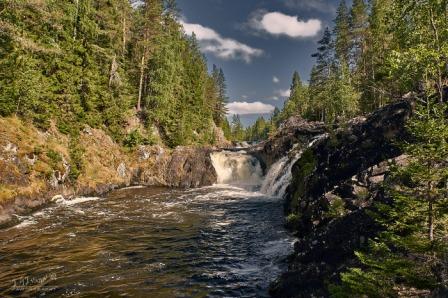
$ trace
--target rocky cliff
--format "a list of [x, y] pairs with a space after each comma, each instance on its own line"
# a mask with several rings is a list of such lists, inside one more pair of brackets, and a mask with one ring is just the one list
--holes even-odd
[[328, 128], [324, 123], [318, 122], [308, 122], [298, 116], [294, 116], [289, 118], [286, 122], [281, 125], [278, 131], [275, 135], [264, 141], [249, 149], [248, 152], [259, 159], [263, 163], [264, 168], [268, 168], [276, 161], [287, 154], [295, 145], [298, 150], [303, 149], [313, 139], [327, 132]]
[[[56, 195], [67, 197], [87, 195], [100, 195], [115, 188], [133, 185], [152, 185], [189, 188], [210, 185], [216, 182], [216, 174], [210, 158], [211, 147], [180, 147], [173, 150], [159, 146], [143, 146], [133, 149], [126, 149], [114, 142], [104, 131], [87, 127], [81, 132], [76, 144], [72, 144], [68, 136], [60, 133], [53, 124], [49, 131], [43, 132], [17, 118], [0, 118], [0, 224], [11, 221], [13, 214], [26, 213], [47, 203]], [[79, 163], [80, 171], [74, 180], [75, 166]], [[74, 146], [81, 149], [75, 154], [71, 151]]]
[[338, 281], [340, 271], [357, 261], [353, 252], [366, 244], [367, 240], [378, 232], [380, 228], [365, 214], [375, 200], [386, 200], [381, 184], [391, 164], [406, 162], [406, 156], [402, 156], [397, 141], [407, 138], [405, 123], [412, 113], [412, 104], [408, 101], [401, 101], [381, 109], [365, 118], [358, 118], [329, 132], [303, 152], [302, 156], [293, 166], [293, 181], [286, 192], [285, 209], [287, 216], [287, 224], [299, 237], [289, 261], [289, 270], [271, 287], [271, 294], [275, 297], [328, 297], [328, 284]]

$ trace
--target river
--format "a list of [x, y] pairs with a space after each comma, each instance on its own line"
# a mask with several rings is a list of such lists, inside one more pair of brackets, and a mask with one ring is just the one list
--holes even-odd
[[150, 187], [133, 187], [115, 191], [102, 198], [76, 198], [72, 200], [60, 199], [50, 206], [31, 215], [19, 217], [20, 224], [0, 231], [0, 296], [91, 297], [117, 296], [148, 297], [267, 297], [269, 284], [285, 269], [287, 255], [292, 252], [293, 239], [284, 228], [283, 203], [281, 197], [289, 180], [290, 163], [283, 160], [271, 167], [272, 171], [263, 176], [258, 161], [242, 152], [221, 152], [212, 156], [220, 184], [197, 189], [186, 190]]

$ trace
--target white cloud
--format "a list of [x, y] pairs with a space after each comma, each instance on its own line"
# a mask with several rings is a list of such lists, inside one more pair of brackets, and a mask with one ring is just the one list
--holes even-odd
[[278, 96], [274, 96], [273, 95], [272, 100], [279, 100], [279, 97]]
[[291, 93], [291, 90], [289, 89], [286, 89], [282, 90], [277, 90], [276, 94], [281, 97], [289, 97]]
[[247, 64], [251, 62], [253, 58], [261, 56], [264, 52], [262, 50], [254, 48], [233, 39], [223, 37], [213, 29], [197, 24], [193, 24], [180, 21], [180, 22], [184, 29], [186, 34], [190, 35], [194, 32], [203, 52], [211, 53], [220, 58], [227, 60], [244, 60]]
[[284, 14], [280, 12], [272, 12], [260, 11], [255, 13], [254, 13], [252, 18], [249, 22], [249, 26], [257, 30], [265, 32], [274, 35], [285, 35], [292, 38], [303, 38], [316, 36], [322, 28], [322, 22], [317, 19], [310, 19], [306, 21], [299, 20], [298, 16], [292, 16]]
[[272, 112], [275, 108], [274, 106], [269, 104], [265, 104], [261, 102], [250, 102], [252, 103], [244, 102], [232, 102], [228, 104], [227, 103], [227, 107], [230, 115], [231, 114], [247, 115], [252, 114], [267, 114]]
[[273, 79], [273, 83], [279, 83], [280, 81], [278, 77], [274, 76]]

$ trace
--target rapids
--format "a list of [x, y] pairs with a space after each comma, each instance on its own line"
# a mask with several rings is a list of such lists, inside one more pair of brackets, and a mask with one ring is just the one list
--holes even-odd
[[212, 154], [212, 160], [218, 175], [218, 185], [188, 190], [148, 187], [132, 187], [115, 191], [102, 198], [77, 198], [69, 200], [60, 197], [49, 207], [31, 215], [18, 217], [19, 224], [0, 231], [0, 296], [41, 296], [52, 297], [71, 296], [82, 297], [105, 296], [173, 297], [266, 297], [269, 284], [284, 270], [286, 256], [292, 252], [293, 239], [283, 227], [283, 213], [281, 197], [290, 180], [290, 169], [297, 156], [285, 157], [272, 166], [265, 176], [257, 159], [242, 152], [220, 152]]

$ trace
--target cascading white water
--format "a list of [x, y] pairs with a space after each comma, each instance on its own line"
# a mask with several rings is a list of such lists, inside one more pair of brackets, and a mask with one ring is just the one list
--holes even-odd
[[294, 163], [300, 157], [300, 153], [293, 155], [287, 155], [279, 160], [271, 166], [267, 174], [263, 178], [263, 173], [259, 161], [254, 157], [249, 155], [244, 151], [230, 152], [226, 150], [221, 152], [216, 152], [211, 155], [212, 162], [218, 176], [218, 184], [227, 184], [245, 187], [249, 187], [253, 189], [261, 186], [260, 192], [272, 196], [282, 197], [291, 180], [291, 169]]
[[292, 156], [287, 155], [276, 162], [271, 166], [267, 174], [264, 179], [263, 183], [261, 187], [261, 192], [267, 194], [271, 196], [283, 197], [286, 191], [286, 190], [292, 179], [292, 175], [291, 170], [294, 164], [301, 156], [301, 151]]
[[[254, 157], [249, 155], [244, 151], [231, 152], [229, 151], [216, 152], [211, 155], [212, 161], [218, 176], [218, 184], [229, 184], [239, 186], [249, 186], [253, 189], [260, 186], [260, 192], [270, 196], [279, 197], [283, 197], [289, 184], [291, 183], [292, 177], [291, 171], [293, 166], [301, 156], [302, 151], [298, 151], [295, 145], [287, 155], [275, 162], [269, 169], [267, 174], [263, 177], [263, 173], [259, 161]], [[326, 133], [313, 138], [308, 145], [309, 148], [326, 137]]]
[[220, 152], [211, 153], [211, 159], [218, 176], [218, 184], [228, 184], [246, 187], [255, 187], [260, 185], [262, 180], [263, 172], [259, 162], [255, 157], [249, 155], [244, 151], [233, 152], [227, 151]]

